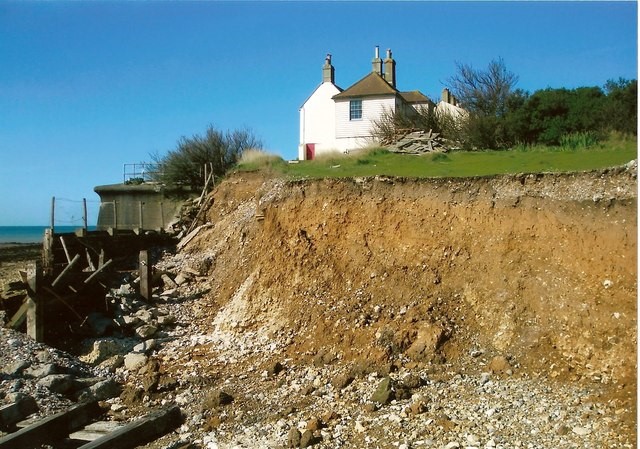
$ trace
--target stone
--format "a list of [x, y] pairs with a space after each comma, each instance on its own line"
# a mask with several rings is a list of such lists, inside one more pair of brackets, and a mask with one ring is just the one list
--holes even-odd
[[394, 396], [392, 381], [390, 377], [384, 377], [378, 385], [376, 389], [371, 398], [371, 401], [383, 405], [390, 403], [395, 397]]
[[271, 377], [278, 375], [278, 374], [284, 370], [284, 369], [283, 365], [279, 362], [275, 362], [268, 367], [267, 371], [267, 375]]
[[138, 310], [135, 314], [135, 318], [136, 317], [142, 321], [143, 323], [148, 324], [152, 322], [154, 318], [154, 315], [150, 310], [146, 309], [140, 309], [142, 310]]
[[133, 349], [134, 352], [145, 353], [147, 353], [155, 349], [156, 345], [156, 340], [152, 339], [149, 339], [136, 345]]
[[91, 400], [102, 401], [118, 396], [122, 390], [122, 386], [112, 379], [106, 379], [95, 384], [79, 392], [78, 397], [78, 401], [82, 402]]
[[401, 384], [405, 387], [409, 389], [415, 389], [419, 388], [424, 385], [423, 379], [419, 376], [414, 374], [409, 374], [402, 379]]
[[309, 447], [317, 443], [318, 441], [314, 434], [311, 430], [305, 430], [302, 434], [300, 440], [300, 448], [304, 448]]
[[300, 447], [301, 437], [301, 433], [297, 428], [293, 427], [289, 432], [287, 438], [287, 444], [289, 448], [296, 448]]
[[426, 401], [423, 399], [419, 399], [413, 402], [412, 402], [409, 408], [410, 408], [410, 413], [414, 415], [425, 413], [428, 409]]
[[215, 390], [215, 391], [208, 393], [205, 397], [202, 404], [203, 411], [215, 408], [221, 406], [230, 404], [234, 399], [231, 395], [221, 390]]
[[1, 372], [9, 376], [18, 376], [26, 369], [30, 366], [28, 362], [21, 360], [19, 360], [4, 366]]
[[490, 362], [488, 367], [491, 373], [496, 374], [511, 374], [512, 370], [511, 366], [507, 358], [503, 356], [499, 355], [494, 357]]
[[308, 420], [307, 425], [307, 430], [314, 432], [321, 429], [325, 427], [324, 424], [321, 419], [315, 417]]
[[175, 324], [177, 321], [176, 317], [173, 315], [165, 315], [161, 316], [158, 316], [157, 321], [158, 324], [163, 326], [167, 326]]
[[103, 369], [111, 373], [115, 372], [116, 369], [124, 365], [124, 356], [119, 354], [111, 357], [97, 365], [101, 369]]
[[91, 312], [87, 317], [87, 322], [92, 332], [96, 336], [105, 336], [108, 332], [112, 332], [115, 326], [113, 320], [98, 312]]
[[145, 354], [137, 353], [128, 353], [124, 358], [124, 366], [127, 370], [132, 371], [136, 371], [147, 363], [147, 357]]
[[110, 358], [116, 355], [125, 355], [130, 349], [131, 343], [123, 340], [119, 340], [111, 338], [106, 339], [102, 339], [94, 341], [92, 349], [90, 353], [82, 356], [79, 358], [84, 362], [93, 365], [97, 365]]
[[410, 358], [415, 361], [431, 361], [434, 357], [436, 352], [445, 339], [445, 332], [440, 326], [434, 323], [422, 323], [417, 331], [417, 335], [405, 353]]
[[74, 387], [73, 376], [66, 374], [52, 374], [44, 377], [37, 381], [37, 385], [47, 388], [49, 391], [60, 394], [66, 394], [70, 392]]
[[141, 323], [142, 321], [139, 317], [130, 315], [125, 315], [122, 317], [122, 321], [124, 325], [130, 327], [134, 327]]
[[58, 366], [51, 363], [46, 364], [34, 365], [24, 370], [24, 374], [31, 377], [36, 378], [42, 378], [50, 375], [57, 374], [61, 371]]
[[155, 334], [158, 330], [156, 326], [149, 324], [138, 327], [135, 331], [136, 335], [143, 339], [147, 339]]
[[332, 384], [336, 389], [341, 390], [345, 388], [349, 385], [354, 381], [354, 377], [352, 375], [348, 374], [339, 374], [332, 380]]

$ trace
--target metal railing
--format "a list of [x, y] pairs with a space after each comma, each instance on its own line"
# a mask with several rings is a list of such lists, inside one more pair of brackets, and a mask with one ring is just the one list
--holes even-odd
[[163, 174], [160, 164], [148, 163], [133, 163], [131, 164], [124, 164], [123, 171], [123, 182], [125, 183], [130, 182], [135, 180], [143, 182], [158, 180], [158, 178]]

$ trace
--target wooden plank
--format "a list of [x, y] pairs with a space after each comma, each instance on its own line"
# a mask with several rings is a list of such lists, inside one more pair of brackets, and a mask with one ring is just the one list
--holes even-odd
[[61, 234], [60, 237], [59, 237], [64, 251], [67, 261], [67, 263], [71, 263], [71, 258], [63, 236]]
[[67, 410], [43, 419], [14, 433], [12, 433], [0, 439], [0, 449], [32, 448], [64, 438], [72, 431], [77, 429], [85, 425], [102, 412], [97, 402], [90, 402], [74, 406]]
[[76, 254], [76, 255], [73, 259], [63, 270], [58, 276], [52, 283], [51, 286], [54, 287], [71, 271], [74, 265], [78, 262], [80, 258], [80, 254]]
[[42, 283], [42, 265], [41, 261], [36, 260], [35, 263], [33, 275], [29, 277], [28, 283], [31, 292], [26, 302], [28, 304], [28, 308], [26, 316], [27, 320], [27, 334], [36, 341], [40, 342], [44, 341], [44, 315], [45, 317], [44, 302], [39, 290]]
[[0, 407], [0, 428], [5, 429], [10, 429], [15, 426], [15, 424], [24, 419], [28, 416], [38, 411], [38, 407], [36, 402], [32, 397], [28, 396], [10, 404]]
[[28, 296], [26, 296], [21, 306], [18, 310], [13, 316], [7, 325], [10, 329], [16, 329], [20, 327], [26, 318], [26, 316], [29, 306]]
[[89, 284], [94, 278], [111, 264], [113, 260], [109, 259], [106, 263], [102, 264], [102, 266], [92, 273], [84, 282], [84, 284]]
[[173, 406], [168, 408], [154, 412], [119, 429], [82, 446], [78, 449], [130, 449], [154, 440], [174, 429], [180, 425], [182, 419], [179, 407]]

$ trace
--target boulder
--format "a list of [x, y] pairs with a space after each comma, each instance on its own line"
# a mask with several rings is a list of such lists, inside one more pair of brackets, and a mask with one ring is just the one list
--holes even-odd
[[88, 388], [80, 391], [77, 400], [83, 402], [92, 400], [99, 401], [103, 401], [118, 396], [122, 390], [122, 386], [112, 379], [107, 379], [96, 383]]
[[132, 371], [136, 371], [147, 363], [147, 357], [145, 354], [137, 353], [128, 353], [124, 358], [124, 365], [127, 370]]
[[439, 348], [445, 339], [445, 332], [438, 324], [425, 322], [418, 328], [416, 337], [406, 351], [406, 355], [413, 360], [418, 361], [431, 361]]
[[139, 337], [143, 339], [147, 339], [154, 335], [157, 331], [158, 330], [156, 326], [149, 324], [138, 327], [135, 331], [135, 332]]
[[384, 405], [389, 403], [395, 398], [393, 388], [393, 383], [391, 377], [385, 377], [379, 384], [372, 396], [370, 401]]
[[73, 390], [75, 385], [72, 376], [67, 374], [52, 374], [44, 377], [37, 381], [37, 385], [47, 388], [49, 391], [60, 394], [65, 394], [69, 393]]

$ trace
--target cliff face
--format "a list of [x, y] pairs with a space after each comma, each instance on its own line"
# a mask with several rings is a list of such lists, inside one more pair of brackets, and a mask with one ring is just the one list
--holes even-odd
[[[187, 250], [210, 259], [215, 288], [211, 295], [226, 314], [218, 323], [278, 332], [294, 333], [288, 351], [292, 357], [329, 350], [347, 360], [381, 360], [404, 356], [418, 362], [439, 359], [454, 361], [476, 349], [510, 355], [526, 370], [567, 378], [586, 376], [621, 381], [635, 377], [637, 267], [637, 216], [636, 185], [633, 173], [626, 171], [606, 174], [546, 175], [453, 180], [415, 181], [383, 178], [292, 182], [266, 181], [246, 175], [219, 186], [208, 218], [215, 226], [200, 234]], [[430, 348], [416, 348], [423, 333], [436, 335]]]
[[[608, 403], [616, 417], [608, 421], [625, 442], [634, 442], [635, 414], [637, 322], [637, 197], [636, 166], [602, 172], [565, 175], [525, 175], [470, 179], [414, 180], [383, 178], [286, 182], [240, 173], [217, 187], [207, 218], [211, 225], [190, 242], [171, 264], [200, 271], [199, 289], [208, 291], [190, 307], [191, 337], [200, 346], [174, 350], [162, 360], [165, 372], [179, 378], [187, 365], [238, 380], [237, 390], [247, 398], [261, 384], [260, 407], [284, 405], [291, 396], [270, 398], [257, 373], [282, 361], [288, 374], [270, 388], [299, 392], [305, 382], [306, 368], [319, 370], [317, 376], [351, 373], [415, 372], [436, 380], [457, 373], [467, 376], [489, 371], [541, 383], [552, 398], [557, 385], [588, 385], [601, 403]], [[254, 403], [251, 420], [265, 424], [272, 418], [257, 416]], [[357, 438], [350, 440], [353, 448], [366, 443]], [[362, 408], [352, 404], [349, 413]]]

